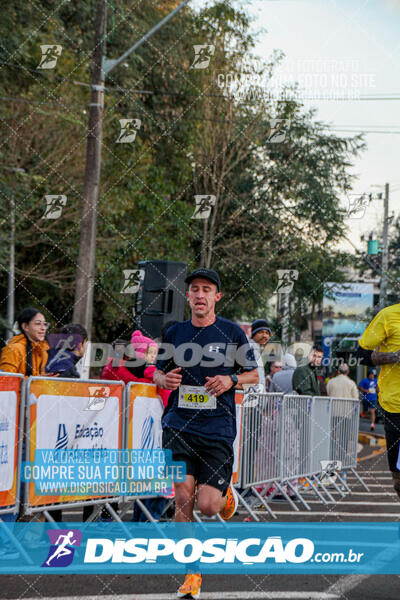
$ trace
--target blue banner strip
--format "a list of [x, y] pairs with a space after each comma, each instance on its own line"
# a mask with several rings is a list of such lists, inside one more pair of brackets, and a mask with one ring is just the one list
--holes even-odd
[[46, 496], [103, 496], [107, 495], [128, 496], [160, 495], [169, 493], [173, 482], [186, 480], [186, 465], [182, 462], [173, 462], [171, 450], [153, 449], [110, 450], [106, 449], [37, 449], [34, 462], [23, 461], [21, 468], [21, 482], [35, 482], [35, 495]]
[[110, 522], [94, 523], [0, 523], [0, 574], [17, 574], [27, 573], [37, 574], [98, 573], [147, 574], [151, 563], [151, 573], [168, 574], [192, 571], [219, 574], [400, 574], [400, 524], [391, 522], [375, 523], [242, 523], [208, 523], [198, 524]]

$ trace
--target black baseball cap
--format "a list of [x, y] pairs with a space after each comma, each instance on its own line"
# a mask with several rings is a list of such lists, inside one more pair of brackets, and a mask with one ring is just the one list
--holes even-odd
[[195, 270], [186, 277], [185, 283], [189, 284], [196, 278], [203, 278], [209, 280], [217, 286], [217, 291], [220, 292], [221, 284], [219, 276], [217, 272], [213, 270], [205, 268], [200, 268]]

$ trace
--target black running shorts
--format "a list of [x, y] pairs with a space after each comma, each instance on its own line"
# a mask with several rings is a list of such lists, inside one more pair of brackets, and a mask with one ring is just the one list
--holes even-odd
[[172, 457], [174, 461], [183, 461], [186, 465], [186, 474], [193, 476], [198, 484], [204, 484], [209, 485], [219, 490], [225, 495], [231, 480], [233, 463], [234, 458], [233, 451], [233, 447], [227, 442], [183, 432], [169, 428], [163, 429], [163, 449], [170, 449], [172, 452]]

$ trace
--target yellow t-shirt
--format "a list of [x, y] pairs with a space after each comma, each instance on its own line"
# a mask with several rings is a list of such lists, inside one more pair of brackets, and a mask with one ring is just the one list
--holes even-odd
[[[367, 350], [374, 350], [378, 348], [380, 352], [394, 352], [400, 350], [400, 303], [382, 309], [375, 317], [368, 326], [359, 342], [361, 347]], [[382, 407], [389, 412], [400, 413], [400, 363], [398, 364], [389, 364], [381, 366], [378, 382], [379, 390], [379, 401]]]

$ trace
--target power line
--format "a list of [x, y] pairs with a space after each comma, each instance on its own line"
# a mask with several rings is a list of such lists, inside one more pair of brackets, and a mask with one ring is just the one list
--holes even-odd
[[74, 108], [81, 110], [84, 110], [86, 105], [68, 105], [61, 102], [47, 102], [39, 100], [34, 100], [21, 97], [16, 97], [0, 96], [0, 100], [8, 101], [12, 101], [30, 104], [36, 104], [40, 106], [55, 106], [59, 108], [63, 108], [67, 109]]
[[[0, 63], [0, 68], [4, 66], [9, 66], [16, 67], [19, 69], [26, 71], [32, 72], [38, 75], [42, 75], [42, 77], [45, 73], [40, 69], [27, 67], [27, 66], [14, 63], [2, 63], [1, 65]], [[55, 78], [59, 78], [62, 76], [60, 75], [54, 74]]]
[[355, 129], [335, 128], [331, 128], [330, 131], [335, 132], [359, 133], [372, 134], [380, 134], [395, 135], [400, 134], [400, 130], [398, 131], [371, 130], [363, 129]]
[[[400, 100], [400, 92], [368, 94], [355, 97], [345, 96], [334, 96], [330, 98], [326, 96], [296, 96], [284, 98], [277, 98], [271, 95], [266, 92], [260, 93], [260, 88], [255, 85], [253, 90], [246, 92], [250, 95], [256, 93], [259, 97], [263, 96], [268, 100], [272, 102], [284, 102], [309, 100], [322, 101], [351, 101], [355, 102], [360, 101], [393, 101]], [[188, 94], [184, 92], [170, 91], [163, 91], [159, 90], [155, 91], [120, 88], [119, 89], [107, 87], [104, 91], [116, 93], [124, 93], [156, 95], [166, 95], [190, 97], [194, 97], [194, 94]], [[14, 63], [1, 63], [0, 67], [7, 66], [11, 66], [34, 73], [41, 76], [45, 75], [41, 70]], [[201, 97], [224, 97], [224, 94], [201, 94]], [[73, 84], [90, 87], [90, 84], [73, 80]], [[61, 78], [61, 75], [55, 75], [56, 78]], [[236, 94], [232, 92], [233, 97]]]
[[331, 126], [337, 128], [346, 128], [350, 127], [359, 128], [367, 128], [365, 129], [372, 128], [384, 129], [387, 128], [396, 129], [400, 128], [400, 124], [382, 125], [371, 125], [371, 124], [363, 126], [364, 125], [348, 124], [335, 124]]
[[[65, 110], [75, 109], [83, 111], [86, 110], [87, 104], [77, 105], [68, 105], [61, 102], [48, 102], [20, 97], [16, 97], [0, 96], [0, 101], [12, 101], [36, 105], [43, 106], [48, 106], [67, 109]], [[368, 134], [400, 134], [400, 130], [396, 131], [373, 129], [364, 128], [356, 126], [341, 127], [332, 127], [326, 124], [326, 128], [333, 132], [365, 133]], [[186, 116], [184, 120], [206, 122], [230, 123], [233, 121], [227, 120], [198, 118], [194, 117], [188, 118]], [[151, 114], [165, 117], [165, 114], [151, 110]], [[157, 93], [144, 90], [135, 90], [139, 93], [144, 93], [148, 94]], [[134, 110], [141, 110], [147, 112], [143, 107], [138, 107]], [[390, 127], [392, 126], [370, 126], [367, 127]], [[213, 96], [203, 96], [206, 97], [215, 97]], [[397, 124], [393, 127], [399, 127]]]
[[[286, 102], [304, 100], [321, 100], [334, 101], [349, 100], [353, 101], [364, 100], [374, 101], [381, 100], [400, 100], [400, 92], [396, 92], [392, 94], [387, 94], [377, 97], [373, 95], [362, 95], [353, 98], [348, 96], [329, 98], [325, 96], [318, 97], [314, 96], [305, 97], [297, 96], [281, 98], [277, 98], [261, 90], [256, 86], [252, 89], [251, 87], [243, 93], [239, 93], [235, 94], [235, 91], [230, 92], [228, 87], [228, 95], [220, 94], [199, 94], [198, 97], [215, 97], [219, 98], [226, 97], [245, 96], [245, 93], [250, 96], [252, 94], [260, 97], [264, 97], [268, 100], [278, 102]], [[186, 97], [196, 97], [196, 95], [182, 91], [170, 90], [140, 90], [133, 88], [118, 88], [106, 87], [104, 91], [112, 93], [124, 93], [154, 95], [179, 96]], [[90, 84], [74, 80], [73, 84], [90, 87]]]
[[365, 96], [360, 96], [355, 97], [345, 96], [339, 96], [330, 98], [321, 96], [321, 97], [312, 96], [308, 97], [299, 97], [296, 99], [307, 100], [313, 100], [324, 101], [322, 100], [331, 101], [370, 101], [393, 100], [400, 100], [400, 95], [383, 97]]

